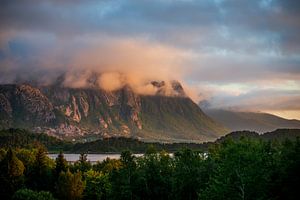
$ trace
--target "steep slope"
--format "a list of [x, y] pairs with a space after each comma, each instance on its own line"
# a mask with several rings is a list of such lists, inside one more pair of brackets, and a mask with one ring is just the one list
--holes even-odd
[[54, 108], [51, 103], [45, 95], [41, 93], [39, 89], [26, 85], [2, 85], [0, 88], [0, 123], [1, 128], [20, 126], [21, 127], [28, 128], [36, 126], [49, 126], [53, 125], [56, 117], [54, 113]]
[[25, 128], [39, 132], [45, 132], [49, 135], [72, 139], [82, 137], [88, 138], [123, 137], [133, 137], [145, 140], [174, 141], [189, 141], [193, 140], [200, 141], [214, 140], [219, 136], [226, 133], [226, 129], [222, 126], [216, 123], [202, 112], [201, 109], [186, 96], [182, 87], [179, 83], [175, 81], [171, 82], [172, 91], [166, 90], [166, 82], [154, 82], [150, 83], [157, 88], [157, 94], [153, 96], [148, 96], [136, 94], [128, 85], [116, 91], [112, 92], [104, 91], [98, 87], [84, 88], [71, 88], [63, 87], [59, 84], [47, 86], [35, 86], [27, 84], [0, 85], [0, 128]]
[[163, 139], [167, 136], [172, 137], [172, 135], [178, 138], [193, 140], [199, 140], [204, 141], [211, 140], [218, 137], [227, 131], [225, 128], [215, 122], [204, 114], [200, 108], [189, 98], [177, 98], [161, 96], [142, 96], [141, 99], [142, 108], [141, 117], [145, 130], [156, 133], [156, 134], [152, 136], [153, 139], [158, 138]]
[[255, 131], [260, 133], [270, 131], [281, 128], [300, 128], [300, 120], [290, 120], [286, 119], [273, 115], [265, 113], [243, 112], [237, 112], [225, 110], [213, 109], [209, 109], [204, 112], [218, 122], [222, 124], [230, 129], [234, 131], [245, 130]]

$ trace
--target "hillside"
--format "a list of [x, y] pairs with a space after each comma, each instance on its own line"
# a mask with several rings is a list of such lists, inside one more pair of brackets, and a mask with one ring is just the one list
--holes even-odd
[[40, 133], [32, 133], [28, 131], [19, 129], [0, 130], [0, 148], [6, 148], [10, 147], [17, 148], [33, 148], [42, 144], [51, 152], [57, 152], [62, 150], [66, 153], [105, 153], [110, 152], [119, 153], [126, 150], [129, 150], [135, 153], [145, 153], [150, 149], [154, 149], [158, 151], [176, 152], [182, 149], [187, 148], [194, 150], [207, 151], [211, 145], [222, 143], [226, 140], [230, 139], [233, 140], [240, 140], [242, 137], [270, 141], [285, 141], [286, 139], [293, 140], [300, 139], [300, 129], [279, 129], [272, 132], [268, 132], [263, 134], [259, 134], [255, 132], [247, 131], [239, 131], [233, 132], [219, 138], [213, 142], [197, 143], [168, 143], [148, 142], [144, 142], [136, 139], [120, 137], [118, 138], [105, 138], [94, 141], [73, 143]]
[[273, 115], [265, 113], [243, 112], [238, 112], [226, 110], [212, 109], [208, 109], [204, 112], [213, 119], [218, 122], [229, 128], [230, 130], [235, 131], [247, 130], [254, 131], [261, 133], [271, 131], [282, 128], [300, 128], [300, 120], [290, 120], [286, 119]]
[[100, 153], [115, 152], [119, 153], [126, 150], [129, 150], [136, 153], [145, 153], [149, 149], [153, 148], [159, 151], [165, 150], [169, 152], [174, 152], [178, 151], [183, 148], [189, 148], [195, 150], [202, 150], [206, 149], [206, 145], [195, 143], [148, 143], [140, 141], [136, 139], [120, 137], [121, 138], [108, 138], [100, 139], [95, 141], [82, 143], [81, 142], [75, 143], [70, 142], [63, 140], [41, 133], [33, 133], [26, 130], [20, 129], [9, 129], [5, 130], [0, 130], [0, 148], [27, 148], [29, 149], [38, 147], [39, 145], [43, 145], [47, 148], [49, 152], [54, 152], [63, 151], [66, 153], [80, 153], [84, 152], [95, 153]]
[[235, 131], [228, 134], [217, 139], [214, 143], [221, 143], [229, 139], [234, 140], [239, 140], [242, 138], [247, 138], [258, 139], [268, 141], [274, 141], [281, 142], [287, 140], [291, 140], [291, 141], [295, 140], [300, 139], [300, 129], [277, 129], [271, 132], [268, 132], [261, 134], [251, 131]]
[[0, 130], [0, 148], [31, 148], [36, 147], [40, 145], [44, 145], [49, 151], [61, 151], [59, 150], [67, 151], [71, 149], [73, 145], [72, 143], [55, 138], [42, 133], [33, 133], [26, 130], [18, 129], [9, 129], [7, 130]]
[[211, 141], [228, 132], [223, 126], [215, 122], [202, 112], [202, 111], [190, 98], [186, 96], [182, 87], [178, 82], [174, 81], [171, 83], [172, 89], [171, 95], [166, 95], [165, 86], [165, 82], [158, 82], [154, 81], [150, 83], [157, 88], [157, 95], [148, 96], [137, 94], [128, 86], [112, 92], [104, 91], [98, 87], [82, 88], [69, 88], [61, 86], [59, 83], [47, 86], [42, 86], [30, 84], [22, 84], [0, 85], [0, 128], [23, 128], [39, 132], [43, 132], [53, 136], [67, 139], [119, 137], [127, 137], [138, 138], [147, 141]]

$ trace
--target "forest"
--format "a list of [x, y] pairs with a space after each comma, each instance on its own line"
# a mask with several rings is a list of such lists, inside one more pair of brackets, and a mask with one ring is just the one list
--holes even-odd
[[73, 142], [61, 139], [42, 133], [34, 133], [24, 129], [12, 129], [0, 130], [0, 148], [27, 148], [31, 149], [40, 144], [46, 147], [49, 153], [58, 153], [62, 151], [66, 153], [120, 153], [123, 151], [129, 150], [134, 153], [144, 153], [148, 150], [146, 149], [154, 147], [158, 151], [166, 151], [169, 153], [173, 153], [181, 149], [186, 148], [197, 151], [207, 152], [210, 146], [216, 144], [221, 143], [226, 139], [238, 140], [243, 137], [245, 137], [267, 141], [283, 141], [287, 139], [294, 140], [298, 137], [300, 137], [300, 129], [280, 129], [262, 134], [250, 131], [240, 131], [232, 132], [219, 138], [215, 142], [193, 143], [170, 143], [148, 142], [143, 141], [133, 138], [118, 137], [104, 138], [92, 141], [85, 142], [79, 141]]
[[97, 199], [170, 199], [175, 200], [210, 199], [214, 200], [225, 199], [231, 200], [246, 199], [297, 199], [300, 180], [300, 142], [299, 138], [295, 140], [273, 141], [247, 137], [242, 137], [238, 139], [226, 138], [220, 142], [210, 146], [207, 152], [198, 151], [184, 148], [171, 155], [165, 151], [156, 150], [154, 146], [149, 146], [143, 157], [136, 157], [129, 151], [122, 151], [120, 159], [107, 159], [92, 165], [87, 159], [87, 155], [82, 153], [76, 162], [72, 164], [66, 161], [62, 151], [54, 161], [47, 156], [47, 149], [42, 145], [37, 144], [26, 148], [15, 147], [1, 148], [0, 153], [0, 199], [27, 200], [51, 200], [58, 199], [75, 200], [84, 199], [88, 200]]

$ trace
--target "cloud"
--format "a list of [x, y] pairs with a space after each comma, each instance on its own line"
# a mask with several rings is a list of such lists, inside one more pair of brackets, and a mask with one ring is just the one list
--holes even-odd
[[[214, 91], [212, 95], [206, 98], [202, 105], [208, 108], [221, 109], [219, 108], [225, 109], [245, 111], [283, 111], [287, 111], [300, 110], [300, 106], [298, 102], [300, 102], [300, 92], [298, 88], [300, 84], [298, 83], [289, 89], [284, 88], [275, 88], [277, 87], [270, 88], [258, 87], [254, 89], [253, 88], [246, 85], [240, 85], [224, 87], [212, 87], [210, 91]], [[205, 104], [208, 100], [209, 104]], [[251, 88], [247, 90], [247, 87]]]
[[[151, 80], [168, 80], [177, 79], [183, 82], [187, 91], [195, 101], [206, 99], [213, 105], [231, 102], [230, 106], [239, 107], [246, 101], [242, 96], [252, 97], [261, 102], [261, 95], [256, 88], [266, 88], [275, 82], [280, 87], [285, 88], [274, 93], [274, 88], [263, 89], [270, 99], [273, 95], [282, 99], [288, 99], [268, 107], [267, 102], [259, 106], [255, 101], [248, 101], [243, 106], [261, 109], [275, 109], [281, 104], [296, 104], [294, 94], [299, 94], [300, 87], [298, 82], [292, 92], [286, 92], [286, 82], [300, 80], [300, 4], [294, 0], [237, 0], [168, 0], [164, 1], [158, 0], [149, 1], [139, 0], [118, 0], [114, 1], [98, 0], [85, 1], [81, 0], [70, 1], [30, 0], [26, 1], [10, 0], [2, 0], [0, 10], [0, 83], [7, 83], [19, 80], [30, 80], [38, 78], [40, 82], [48, 83], [64, 72], [68, 75], [65, 84], [74, 87], [81, 87], [91, 84], [89, 78], [93, 72], [107, 74], [99, 78], [99, 82], [109, 90], [120, 87], [124, 82], [129, 83], [140, 93], [153, 94], [153, 86], [146, 84]], [[242, 89], [235, 85], [245, 85]], [[115, 80], [113, 84], [108, 80]]]
[[[184, 72], [180, 66], [192, 56], [188, 53], [178, 49], [143, 39], [118, 38], [107, 36], [103, 36], [99, 38], [95, 36], [88, 36], [69, 39], [60, 39], [48, 37], [48, 39], [43, 40], [43, 35], [29, 35], [25, 34], [9, 43], [8, 48], [5, 52], [7, 56], [2, 61], [3, 65], [8, 68], [1, 68], [0, 82], [5, 83], [10, 83], [23, 80], [28, 81], [36, 81], [45, 84], [53, 83], [61, 74], [65, 74], [65, 78], [64, 85], [68, 87], [89, 87], [94, 84], [91, 78], [95, 78], [100, 88], [110, 91], [116, 90], [125, 85], [130, 85], [137, 93], [144, 94], [155, 94], [157, 90], [150, 83], [150, 81], [157, 80], [163, 80], [167, 81], [180, 79]], [[5, 62], [13, 62], [12, 66], [5, 65]]]
[[100, 38], [92, 36], [76, 38], [69, 40], [54, 39], [50, 41], [45, 40], [37, 41], [38, 35], [32, 36], [19, 38], [9, 43], [8, 50], [5, 51], [6, 56], [0, 61], [2, 66], [0, 70], [2, 72], [0, 76], [1, 83], [8, 81], [12, 82], [17, 78], [30, 79], [41, 78], [41, 74], [49, 75], [53, 73], [53, 76], [58, 75], [63, 72], [69, 72], [75, 77], [79, 74], [84, 76], [92, 71], [99, 73], [106, 72], [117, 72], [125, 74], [131, 74], [131, 81], [133, 76], [148, 80], [165, 79], [167, 80], [176, 79], [181, 72], [179, 67], [184, 60], [189, 58], [189, 54], [178, 49], [141, 39], [119, 38], [113, 38], [104, 36]]
[[126, 82], [126, 78], [121, 75], [123, 74], [117, 73], [113, 73], [109, 72], [111, 73], [105, 73], [100, 76], [99, 82], [99, 86], [104, 89], [110, 91], [114, 91], [121, 88], [125, 86]]

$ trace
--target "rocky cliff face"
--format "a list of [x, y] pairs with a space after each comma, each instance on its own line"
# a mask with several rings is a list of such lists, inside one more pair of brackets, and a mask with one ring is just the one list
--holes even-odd
[[151, 84], [157, 88], [157, 95], [151, 96], [147, 96], [136, 94], [129, 86], [125, 86], [117, 91], [109, 92], [96, 87], [81, 89], [68, 88], [57, 85], [45, 86], [32, 86], [27, 84], [11, 85], [0, 85], [0, 127], [3, 128], [15, 127], [31, 129], [37, 131], [42, 131], [55, 136], [67, 138], [74, 138], [86, 136], [107, 137], [115, 137], [119, 136], [130, 137], [138, 137], [147, 140], [161, 140], [165, 141], [194, 140], [201, 141], [214, 139], [227, 130], [219, 125], [206, 116], [197, 105], [192, 102], [185, 94], [183, 89], [179, 82], [175, 81], [168, 83], [168, 91], [166, 88], [166, 83], [156, 81]]
[[16, 125], [19, 125], [23, 127], [27, 127], [41, 125], [49, 126], [52, 125], [56, 118], [53, 105], [45, 95], [41, 93], [41, 91], [28, 85], [4, 85], [0, 87], [0, 105], [1, 117], [0, 124], [5, 127], [6, 126], [12, 127]]

